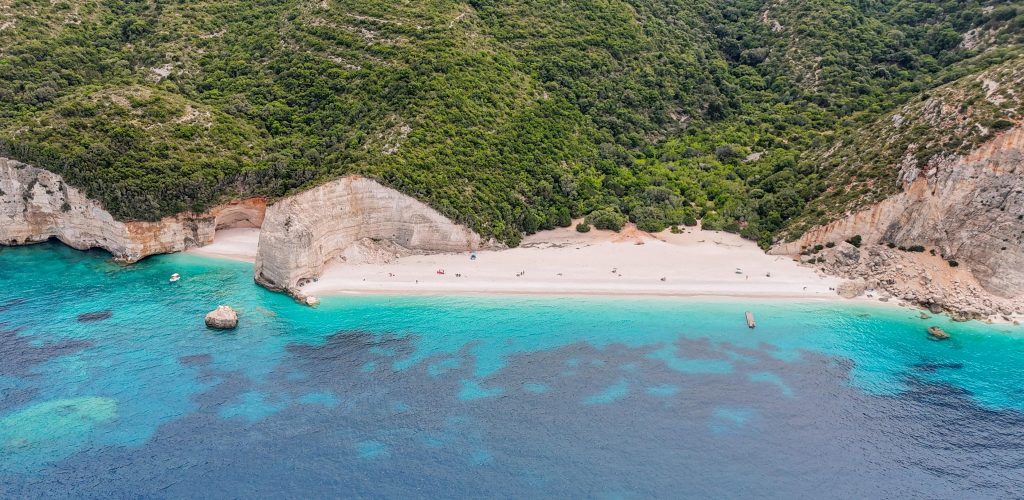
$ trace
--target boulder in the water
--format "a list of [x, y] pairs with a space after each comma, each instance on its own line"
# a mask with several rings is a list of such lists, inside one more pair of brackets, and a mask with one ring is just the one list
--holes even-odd
[[205, 318], [205, 322], [207, 327], [215, 329], [232, 329], [236, 327], [238, 322], [237, 312], [230, 307], [225, 305], [220, 305], [214, 310], [208, 313]]
[[295, 291], [291, 295], [298, 303], [312, 307], [316, 307], [320, 303], [319, 299], [314, 296], [306, 295], [300, 292]]
[[938, 326], [932, 326], [927, 329], [929, 337], [936, 340], [945, 340], [950, 338], [950, 335]]

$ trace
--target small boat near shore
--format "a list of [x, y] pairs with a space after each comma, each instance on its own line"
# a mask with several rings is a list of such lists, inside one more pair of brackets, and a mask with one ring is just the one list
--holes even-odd
[[751, 311], [746, 311], [745, 314], [746, 321], [748, 328], [753, 329], [756, 325], [753, 314]]
[[177, 273], [173, 273], [169, 279], [170, 280], [168, 281], [172, 283], [177, 281], [180, 280], [180, 275]]

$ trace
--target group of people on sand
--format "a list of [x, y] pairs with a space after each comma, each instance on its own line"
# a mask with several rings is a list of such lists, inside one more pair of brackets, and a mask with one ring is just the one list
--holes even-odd
[[[438, 268], [435, 272], [437, 276], [443, 276], [447, 275], [445, 268]], [[735, 269], [736, 274], [743, 274], [746, 280], [749, 280], [749, 275], [744, 272], [740, 267]], [[617, 277], [622, 277], [622, 276], [617, 267], [611, 269], [611, 273]], [[524, 277], [526, 273], [526, 270], [522, 270], [514, 274], [517, 277]], [[471, 252], [469, 258], [474, 261], [477, 260], [477, 256], [476, 252]], [[460, 273], [453, 274], [456, 278], [469, 277]], [[659, 282], [667, 282], [667, 276], [663, 276], [659, 278]], [[388, 277], [397, 277], [394, 273], [388, 271]], [[768, 271], [765, 275], [765, 277], [771, 278], [772, 274]], [[563, 276], [563, 272], [555, 274], [560, 277]], [[416, 279], [415, 282], [418, 284], [420, 280]], [[803, 290], [807, 290], [805, 286]]]

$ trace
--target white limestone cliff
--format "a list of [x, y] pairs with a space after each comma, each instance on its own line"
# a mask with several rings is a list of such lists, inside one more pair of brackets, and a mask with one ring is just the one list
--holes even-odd
[[300, 286], [319, 277], [327, 263], [343, 257], [354, 247], [376, 241], [414, 252], [459, 252], [494, 246], [494, 242], [482, 243], [480, 236], [467, 228], [455, 223], [420, 201], [366, 178], [352, 176], [339, 179], [281, 200], [269, 207], [261, 232], [255, 267], [255, 280], [269, 289], [281, 290], [301, 299]]
[[[952, 155], [927, 171], [906, 168], [900, 173], [905, 185], [903, 191], [867, 209], [811, 230], [795, 241], [776, 245], [770, 252], [778, 254], [797, 254], [816, 245], [840, 242], [859, 234], [866, 245], [905, 247], [920, 245], [935, 251], [938, 256], [966, 268], [982, 287], [990, 293], [1006, 299], [1024, 298], [1024, 128], [1017, 127], [1002, 133], [963, 156]], [[945, 294], [936, 291], [927, 301], [942, 301], [934, 295], [952, 295], [958, 292], [952, 288]], [[860, 272], [851, 267], [848, 274]], [[900, 282], [894, 278], [881, 281]]]
[[102, 248], [108, 251], [118, 260], [125, 262], [135, 262], [149, 255], [174, 252], [211, 243], [217, 227], [245, 226], [260, 227], [265, 209], [265, 202], [259, 198], [218, 206], [203, 214], [185, 213], [155, 221], [118, 221], [97, 202], [88, 198], [77, 189], [66, 184], [58, 174], [0, 157], [0, 245], [19, 245], [39, 242], [55, 238], [76, 249]]
[[55, 238], [76, 249], [103, 248], [121, 262], [134, 262], [153, 254], [176, 252], [212, 243], [216, 229], [228, 227], [261, 227], [255, 270], [255, 281], [271, 289], [285, 291], [298, 298], [303, 298], [298, 289], [304, 283], [319, 276], [326, 264], [337, 259], [384, 259], [388, 256], [420, 252], [455, 252], [495, 246], [494, 242], [481, 243], [481, 238], [466, 227], [456, 224], [422, 202], [366, 178], [346, 177], [280, 200], [268, 208], [264, 199], [256, 198], [220, 205], [204, 213], [184, 213], [154, 221], [118, 221], [98, 203], [64, 182], [58, 174], [0, 157], [0, 245], [23, 245]]

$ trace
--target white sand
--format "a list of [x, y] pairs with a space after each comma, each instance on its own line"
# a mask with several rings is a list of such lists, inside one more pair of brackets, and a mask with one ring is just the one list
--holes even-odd
[[[360, 264], [338, 263], [330, 265], [319, 280], [304, 287], [303, 292], [312, 295], [355, 293], [433, 294], [496, 293], [576, 295], [732, 296], [794, 298], [838, 298], [830, 288], [840, 283], [837, 278], [824, 277], [786, 257], [767, 255], [753, 243], [733, 234], [689, 229], [683, 234], [662, 233], [651, 235], [629, 227], [618, 233], [594, 230], [584, 234], [568, 228], [542, 232], [526, 238], [520, 247], [506, 250], [477, 252], [477, 260], [471, 260], [469, 253], [407, 256], [386, 264]], [[257, 229], [224, 229], [217, 232], [213, 244], [188, 252], [215, 257], [251, 261], [255, 259], [259, 233]]]
[[229, 228], [216, 231], [213, 243], [206, 246], [187, 250], [188, 253], [235, 260], [254, 262], [257, 252], [260, 230], [256, 228]]
[[[753, 243], [731, 234], [705, 231], [691, 231], [684, 234], [661, 233], [653, 236], [630, 228], [619, 234], [595, 230], [585, 234], [567, 228], [539, 233], [527, 238], [519, 248], [499, 251], [481, 251], [473, 261], [469, 253], [408, 256], [389, 264], [333, 264], [319, 280], [302, 288], [306, 294], [372, 293], [418, 294], [505, 293], [572, 295], [649, 295], [838, 298], [829, 288], [838, 285], [838, 279], [820, 277], [811, 269], [800, 266], [790, 258], [767, 255]], [[438, 269], [444, 269], [445, 275], [436, 274]]]

